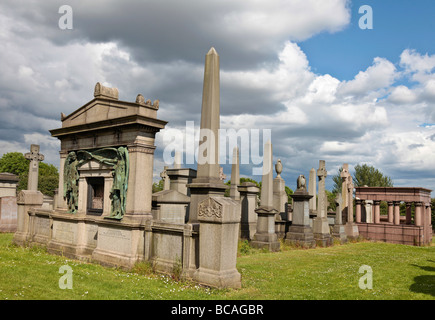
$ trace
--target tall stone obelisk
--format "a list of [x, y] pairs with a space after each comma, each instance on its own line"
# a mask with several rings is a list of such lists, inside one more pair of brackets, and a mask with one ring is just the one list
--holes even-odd
[[212, 195], [223, 196], [227, 186], [219, 178], [219, 139], [220, 117], [220, 95], [219, 56], [213, 46], [206, 55], [205, 61], [202, 104], [200, 130], [200, 135], [198, 153], [197, 178], [193, 179], [191, 184], [188, 185], [191, 195], [191, 200], [188, 223], [194, 223], [198, 222], [197, 216], [198, 204], [203, 200]]
[[234, 147], [233, 151], [232, 164], [231, 178], [230, 193], [230, 197], [235, 200], [240, 200], [240, 192], [238, 191], [238, 187], [240, 183], [240, 177], [239, 156], [239, 151], [238, 147]]
[[272, 145], [270, 141], [267, 141], [264, 146], [263, 159], [263, 171], [261, 193], [261, 198], [260, 207], [254, 211], [258, 214], [257, 223], [257, 229], [252, 240], [251, 245], [258, 248], [266, 248], [270, 251], [280, 251], [280, 243], [278, 240], [275, 230], [275, 217], [278, 212], [274, 207], [273, 200], [273, 160]]

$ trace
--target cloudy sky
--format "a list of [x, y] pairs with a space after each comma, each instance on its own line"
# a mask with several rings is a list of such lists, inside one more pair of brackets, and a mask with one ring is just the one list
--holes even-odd
[[[419, 186], [435, 189], [435, 19], [435, 3], [430, 0], [409, 1], [377, 0], [356, 1], [336, 0], [259, 0], [227, 1], [223, 0], [69, 1], [1, 0], [0, 8], [0, 154], [13, 151], [28, 152], [31, 143], [39, 144], [47, 162], [58, 166], [60, 144], [47, 131], [61, 126], [60, 113], [69, 114], [93, 98], [95, 82], [118, 88], [120, 100], [133, 101], [139, 92], [151, 100], [160, 99], [158, 118], [169, 121], [166, 129], [157, 135], [154, 171], [156, 181], [164, 164], [163, 151], [168, 143], [164, 138], [173, 130], [185, 130], [187, 120], [199, 124], [202, 94], [204, 58], [211, 46], [215, 47], [220, 56], [221, 74], [221, 129], [271, 129], [274, 160], [281, 159], [284, 167], [282, 175], [288, 186], [294, 190], [298, 174], [308, 174], [311, 167], [318, 168], [319, 159], [325, 160], [328, 173], [326, 188], [332, 188], [332, 177], [343, 163], [349, 163], [352, 172], [355, 165], [365, 163], [374, 166], [392, 178], [395, 186]], [[63, 15], [58, 8], [67, 3], [73, 9], [73, 29], [65, 30], [58, 27]], [[358, 13], [362, 5], [370, 5], [373, 13], [373, 29], [360, 29], [359, 22], [365, 13]], [[241, 176], [250, 176], [253, 168], [249, 164], [241, 167]], [[230, 178], [230, 164], [224, 164], [224, 171]], [[261, 176], [251, 176], [260, 181]]]

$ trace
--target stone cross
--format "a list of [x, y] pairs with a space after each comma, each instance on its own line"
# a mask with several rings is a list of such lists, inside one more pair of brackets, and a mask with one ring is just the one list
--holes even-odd
[[40, 149], [39, 145], [32, 144], [30, 149], [30, 153], [27, 153], [24, 155], [26, 159], [30, 160], [29, 169], [28, 181], [28, 185], [27, 190], [36, 191], [37, 191], [38, 187], [39, 162], [44, 160], [44, 155], [43, 155], [39, 153]]
[[169, 190], [170, 188], [170, 182], [169, 177], [167, 173], [168, 166], [164, 166], [164, 170], [160, 173], [160, 176], [164, 182], [164, 186], [163, 190]]
[[325, 180], [327, 176], [327, 172], [325, 166], [325, 160], [319, 160], [319, 169], [317, 170], [317, 174], [319, 182], [318, 191], [318, 199], [319, 203], [318, 208], [318, 217], [326, 217], [327, 213], [326, 211], [327, 207], [325, 188]]

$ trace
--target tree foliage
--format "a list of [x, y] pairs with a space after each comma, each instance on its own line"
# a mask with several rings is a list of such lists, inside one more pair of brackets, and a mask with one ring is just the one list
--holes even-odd
[[[365, 185], [372, 187], [393, 187], [393, 182], [391, 178], [385, 175], [379, 170], [373, 167], [366, 164], [357, 164], [355, 167], [355, 171], [353, 177], [353, 182], [355, 187], [361, 187]], [[334, 183], [332, 193], [336, 194], [341, 192], [342, 180], [340, 175], [343, 169], [344, 168], [340, 167], [338, 174], [334, 175], [332, 179]]]

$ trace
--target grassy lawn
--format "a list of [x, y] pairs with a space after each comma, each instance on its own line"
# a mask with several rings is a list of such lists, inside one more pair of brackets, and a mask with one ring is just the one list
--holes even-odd
[[[383, 243], [361, 242], [307, 250], [283, 246], [280, 253], [268, 253], [248, 247], [245, 243], [240, 243], [237, 267], [242, 276], [242, 289], [237, 290], [229, 289], [222, 290], [206, 288], [187, 281], [176, 281], [168, 276], [153, 274], [148, 264], [140, 264], [130, 272], [69, 259], [64, 257], [47, 254], [44, 249], [18, 247], [11, 244], [12, 234], [0, 234], [0, 300], [33, 299], [107, 299], [126, 300], [149, 299], [193, 300], [214, 299], [263, 299], [267, 300], [294, 299], [381, 299], [386, 300], [390, 299], [435, 300], [435, 242], [429, 247], [416, 247]], [[73, 271], [73, 289], [59, 289], [60, 276], [59, 268], [64, 265], [70, 266]], [[359, 289], [358, 281], [365, 274], [357, 272], [363, 264], [372, 267], [373, 289]]]

